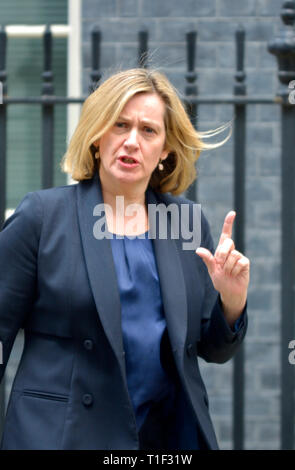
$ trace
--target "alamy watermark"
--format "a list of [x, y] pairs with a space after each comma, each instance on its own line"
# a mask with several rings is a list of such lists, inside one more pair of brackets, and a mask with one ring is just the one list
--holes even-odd
[[[148, 204], [147, 208], [149, 223], [148, 238], [153, 239], [157, 238], [162, 239], [168, 239], [169, 236], [172, 239], [182, 239], [182, 250], [195, 250], [200, 246], [201, 240], [201, 204], [180, 204], [172, 203], [168, 205], [161, 203], [159, 204]], [[94, 223], [93, 232], [94, 237], [99, 240], [106, 238], [113, 239], [115, 234], [129, 233], [135, 233], [134, 228], [139, 226], [138, 221], [145, 221], [145, 209], [142, 205], [136, 204], [130, 204], [124, 207], [124, 196], [116, 196], [116, 219], [113, 218], [113, 211], [110, 205], [102, 203], [95, 206], [92, 215], [100, 218]], [[107, 220], [115, 220], [115, 228], [114, 233], [109, 232]], [[146, 238], [146, 234], [142, 230], [139, 235], [124, 235], [128, 238]], [[126, 217], [130, 217], [124, 228], [124, 221]]]
[[3, 345], [1, 341], [0, 342], [0, 365], [3, 364]]
[[0, 104], [3, 104], [3, 84], [0, 80]]
[[292, 90], [294, 90], [289, 93], [289, 103], [291, 104], [295, 104], [295, 80], [293, 80], [289, 82], [288, 88]]

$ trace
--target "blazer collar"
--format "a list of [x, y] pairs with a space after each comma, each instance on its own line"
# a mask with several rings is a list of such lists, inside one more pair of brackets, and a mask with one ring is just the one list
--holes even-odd
[[89, 280], [97, 311], [103, 327], [109, 341], [120, 363], [123, 365], [123, 345], [121, 323], [120, 298], [117, 283], [115, 268], [112, 255], [110, 240], [106, 238], [99, 240], [94, 236], [94, 225], [98, 218], [93, 215], [95, 205], [103, 203], [103, 199], [99, 177], [96, 175], [93, 179], [81, 181], [77, 186], [77, 202], [78, 218], [80, 229], [82, 243]]
[[[158, 229], [153, 218], [149, 218], [150, 230], [156, 235], [153, 241], [154, 250], [158, 270], [163, 304], [169, 335], [173, 349], [179, 350], [183, 350], [187, 332], [187, 302], [186, 289], [180, 257], [179, 250], [176, 241], [171, 238], [171, 226], [169, 218], [167, 216], [167, 239], [160, 238]], [[165, 201], [165, 195], [161, 195], [148, 188], [146, 195], [146, 200], [147, 204], [163, 204], [168, 205]]]
[[[117, 284], [116, 272], [113, 260], [110, 240], [106, 238], [99, 240], [95, 238], [93, 230], [97, 218], [93, 214], [95, 206], [103, 203], [103, 199], [100, 181], [98, 175], [90, 180], [85, 180], [77, 184], [77, 203], [78, 217], [85, 260], [91, 288], [100, 320], [110, 343], [120, 363], [124, 368], [121, 320], [120, 296]], [[159, 239], [158, 233], [153, 241], [155, 255], [159, 276], [163, 303], [168, 331], [173, 349], [183, 349], [187, 332], [187, 303], [185, 289], [185, 283], [180, 259], [175, 241], [169, 237], [170, 230], [168, 226], [168, 239]], [[146, 193], [146, 203], [151, 204], [163, 203], [164, 197], [159, 202], [159, 196], [149, 187]], [[154, 222], [150, 220], [151, 225]]]

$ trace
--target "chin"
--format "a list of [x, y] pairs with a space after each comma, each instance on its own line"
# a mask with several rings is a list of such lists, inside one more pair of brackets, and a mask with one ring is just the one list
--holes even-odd
[[116, 172], [116, 174], [112, 175], [119, 181], [117, 182], [125, 183], [123, 182], [130, 183], [137, 183], [143, 180], [143, 179], [139, 174], [123, 172]]

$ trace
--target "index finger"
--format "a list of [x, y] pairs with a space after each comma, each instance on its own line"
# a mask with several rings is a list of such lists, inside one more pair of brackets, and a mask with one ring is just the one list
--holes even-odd
[[227, 238], [231, 238], [232, 236], [233, 223], [236, 216], [236, 212], [234, 211], [230, 211], [225, 217], [223, 226], [219, 241], [218, 245], [219, 245]]

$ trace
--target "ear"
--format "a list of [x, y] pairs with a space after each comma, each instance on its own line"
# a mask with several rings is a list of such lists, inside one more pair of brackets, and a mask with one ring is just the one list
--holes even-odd
[[96, 159], [98, 159], [100, 155], [99, 154], [99, 141], [95, 141], [92, 145], [94, 153], [95, 160]]
[[166, 159], [168, 157], [169, 153], [169, 151], [167, 150], [163, 150], [161, 154], [161, 157], [160, 157], [162, 161]]
[[97, 149], [99, 146], [99, 142], [101, 141], [98, 140], [96, 141], [92, 144], [92, 145], [96, 147]]

